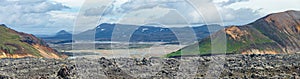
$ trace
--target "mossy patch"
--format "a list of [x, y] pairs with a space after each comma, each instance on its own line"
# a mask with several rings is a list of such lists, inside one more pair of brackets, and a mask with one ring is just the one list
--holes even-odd
[[[249, 27], [239, 27], [240, 29], [245, 30], [250, 34], [246, 35], [245, 35], [240, 38], [242, 39], [236, 40], [234, 39], [229, 37], [228, 34], [226, 40], [227, 40], [226, 47], [226, 52], [213, 52], [212, 54], [212, 44], [218, 44], [213, 46], [219, 47], [220, 48], [225, 47], [221, 45], [218, 45], [220, 41], [212, 40], [211, 41], [209, 37], [205, 39], [204, 39], [197, 44], [191, 45], [172, 53], [166, 55], [165, 57], [174, 57], [188, 55], [198, 55], [217, 54], [228, 54], [239, 53], [245, 50], [253, 48], [260, 49], [260, 50], [269, 49], [270, 45], [275, 45], [275, 47], [276, 47], [276, 42], [275, 42], [271, 39], [265, 36], [259, 31], [253, 28]], [[276, 51], [281, 51], [278, 46]], [[182, 50], [185, 50], [183, 53]], [[276, 49], [276, 48], [272, 48], [272, 49]], [[264, 47], [267, 46], [269, 47]], [[195, 48], [198, 47], [200, 48]]]
[[[24, 50], [19, 53], [28, 53], [36, 56], [39, 57], [41, 56], [38, 51], [39, 50], [37, 50], [30, 45], [26, 43], [20, 41], [21, 39], [20, 35], [17, 34], [11, 31], [12, 30], [3, 26], [0, 26], [0, 50], [2, 50], [10, 54], [15, 54], [17, 50], [22, 50]], [[19, 49], [17, 48], [20, 47], [22, 48]], [[12, 45], [7, 45], [7, 44], [11, 44]], [[14, 45], [16, 46], [11, 46]], [[18, 47], [16, 47], [17, 45]]]

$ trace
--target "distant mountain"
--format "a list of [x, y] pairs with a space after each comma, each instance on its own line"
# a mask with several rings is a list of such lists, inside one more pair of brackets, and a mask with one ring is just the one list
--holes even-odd
[[56, 36], [71, 36], [72, 34], [64, 30], [59, 31], [57, 34], [56, 32]]
[[27, 57], [46, 58], [64, 58], [65, 56], [60, 54], [55, 50], [51, 48], [42, 40], [38, 38], [31, 34], [21, 33], [23, 32], [18, 32], [9, 28], [7, 28], [4, 24], [0, 25], [0, 58], [20, 58]]
[[[81, 33], [74, 35], [78, 39], [90, 39], [87, 37], [95, 37], [95, 40], [100, 41], [111, 41], [111, 39], [113, 35], [114, 32], [119, 32], [117, 33], [122, 34], [126, 37], [129, 37], [124, 35], [129, 32], [128, 31], [128, 30], [132, 30], [133, 27], [134, 31], [131, 35], [130, 37], [131, 37], [129, 41], [131, 42], [174, 42], [178, 41], [176, 35], [189, 36], [192, 36], [190, 35], [182, 35], [191, 32], [189, 29], [193, 29], [191, 30], [194, 31], [192, 34], [195, 34], [197, 39], [201, 39], [209, 35], [210, 34], [210, 30], [209, 32], [208, 27], [213, 27], [213, 29], [211, 29], [211, 32], [215, 32], [222, 28], [221, 26], [217, 25], [207, 25], [189, 28], [189, 27], [166, 28], [156, 26], [140, 26], [134, 25], [116, 24], [112, 24], [104, 23], [100, 25], [93, 29], [85, 31]], [[55, 36], [53, 37], [43, 38], [46, 39], [60, 39], [71, 40], [71, 35], [67, 33], [59, 33]], [[114, 29], [117, 27], [122, 27], [122, 29], [118, 28], [119, 29]], [[127, 41], [129, 40], [120, 40], [123, 41]], [[175, 33], [174, 30], [176, 30], [176, 33], [176, 34]]]
[[46, 40], [50, 39], [53, 40], [71, 40], [72, 38], [72, 34], [64, 30], [62, 30], [58, 32], [53, 36], [45, 37], [39, 37]]
[[[240, 26], [232, 26], [220, 31], [212, 35], [215, 36], [219, 34], [220, 33], [226, 33], [227, 37], [227, 53], [231, 53], [252, 54], [269, 54], [290, 53], [295, 53], [300, 51], [300, 12], [291, 10], [291, 11], [276, 13], [268, 15], [252, 23], [246, 25]], [[184, 55], [196, 55], [211, 54], [211, 42], [210, 37], [207, 37], [199, 42], [199, 45], [191, 45], [184, 48], [176, 52], [171, 53], [166, 56], [171, 57], [172, 57]], [[195, 52], [193, 52], [181, 53], [181, 50], [185, 50], [188, 49]], [[199, 50], [192, 49], [199, 46]]]

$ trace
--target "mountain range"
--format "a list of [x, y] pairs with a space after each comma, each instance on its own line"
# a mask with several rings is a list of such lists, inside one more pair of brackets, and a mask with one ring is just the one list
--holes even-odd
[[[218, 34], [225, 33], [227, 37], [226, 39], [227, 41], [227, 49], [226, 53], [229, 54], [229, 53], [238, 54], [280, 54], [284, 53], [288, 54], [292, 53], [296, 53], [300, 51], [300, 12], [298, 11], [291, 10], [289, 11], [288, 11], [277, 13], [270, 14], [266, 16], [246, 25], [238, 26], [230, 26], [211, 35], [213, 36], [217, 36]], [[211, 54], [212, 49], [211, 44], [215, 44], [215, 42], [211, 42], [211, 37], [207, 37], [200, 41], [196, 44], [185, 47], [175, 52], [168, 54], [167, 57], [187, 56], [190, 55], [206, 55]], [[183, 54], [182, 50], [188, 50], [191, 52], [184, 52]], [[221, 53], [219, 54], [223, 53], [225, 52], [219, 52]]]
[[44, 58], [54, 58], [58, 59], [60, 58], [64, 58], [67, 56], [58, 53], [57, 51], [51, 48], [42, 40], [38, 38], [31, 34], [27, 34], [22, 32], [18, 32], [7, 27], [3, 24], [1, 24], [0, 27], [0, 58], [21, 58], [25, 57]]
[[[119, 41], [140, 42], [174, 42], [178, 41], [176, 35], [186, 36], [190, 36], [188, 35], [183, 35], [191, 31], [193, 31], [192, 35], [193, 34], [195, 34], [196, 39], [198, 40], [208, 36], [212, 33], [217, 31], [221, 29], [223, 27], [219, 25], [207, 25], [192, 27], [177, 27], [167, 28], [155, 26], [143, 26], [133, 25], [119, 24], [115, 24], [103, 23], [96, 27], [96, 28], [82, 32], [83, 33], [76, 34], [73, 36], [77, 39], [81, 39], [83, 40], [88, 38], [86, 37], [95, 37], [95, 40], [98, 41], [111, 41], [111, 40], [113, 37], [114, 33], [116, 33], [124, 35], [124, 37], [126, 37], [130, 36], [130, 39], [128, 40], [121, 40]], [[51, 37], [40, 37], [46, 40], [71, 40], [72, 38], [72, 34], [65, 31], [59, 31], [55, 36]], [[133, 28], [134, 30], [130, 35], [126, 36], [130, 29], [131, 32]], [[213, 27], [209, 32], [208, 27]], [[122, 29], [118, 28], [121, 27], [122, 27]]]

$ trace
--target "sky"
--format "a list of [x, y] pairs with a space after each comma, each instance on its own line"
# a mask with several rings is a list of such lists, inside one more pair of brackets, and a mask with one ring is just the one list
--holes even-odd
[[[288, 10], [300, 10], [300, 0], [0, 0], [0, 23], [5, 24], [9, 27], [23, 32], [34, 34], [54, 34], [61, 30], [66, 30], [70, 32], [78, 33], [86, 30], [95, 28], [98, 25], [102, 23], [109, 23], [132, 24], [138, 25], [153, 24], [161, 24], [168, 25], [165, 27], [182, 27], [192, 25], [217, 24], [224, 25], [241, 25], [249, 23], [254, 21], [259, 18], [271, 13], [282, 12]], [[199, 8], [204, 10], [199, 13]], [[200, 7], [196, 5], [204, 5]], [[223, 22], [218, 22], [221, 20]]]

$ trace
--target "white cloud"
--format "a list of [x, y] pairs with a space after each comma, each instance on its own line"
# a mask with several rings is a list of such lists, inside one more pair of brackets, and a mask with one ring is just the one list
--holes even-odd
[[[83, 3], [85, 4], [81, 6], [80, 10], [76, 16], [75, 24], [72, 29], [74, 29], [73, 31], [76, 33], [80, 32], [94, 28], [99, 25], [99, 20], [101, 19], [102, 21], [103, 17], [102, 19], [99, 17], [105, 16], [103, 15], [106, 10], [110, 11], [111, 9], [115, 9], [109, 6], [114, 1], [110, 0], [87, 0]], [[98, 15], [100, 16], [97, 16]]]
[[[15, 1], [13, 2], [9, 1], [5, 1], [6, 3], [11, 4], [18, 3], [14, 5], [4, 5], [7, 7], [14, 7], [12, 11], [7, 13], [7, 15], [2, 14], [3, 16], [7, 16], [13, 12], [16, 14], [8, 16], [14, 18], [5, 21], [1, 21], [13, 26], [17, 29], [24, 29], [28, 28], [35, 27], [36, 29], [47, 28], [51, 29], [52, 33], [56, 32], [63, 29], [71, 31], [75, 28], [76, 33], [91, 29], [95, 27], [100, 23], [111, 23], [134, 24], [140, 24], [153, 23], [153, 22], [165, 24], [176, 25], [186, 25], [186, 21], [187, 22], [195, 24], [200, 24], [204, 22], [201, 17], [192, 6], [183, 0], [114, 0], [116, 1], [108, 0], [75, 0], [54, 0], [50, 1], [38, 0], [26, 0], [22, 1]], [[249, 12], [249, 14], [254, 13], [249, 9], [241, 9], [239, 10], [229, 9], [222, 7], [218, 4], [230, 4], [241, 1], [241, 0], [236, 1], [232, 0], [227, 1], [221, 1], [218, 3], [216, 3], [217, 7], [223, 12], [225, 21], [233, 21], [237, 18], [242, 18], [247, 19], [244, 17], [240, 17], [235, 14], [241, 11]], [[220, 19], [215, 17], [214, 13], [205, 16], [211, 17], [211, 20]], [[201, 4], [212, 3], [211, 0], [201, 1]], [[48, 32], [38, 30], [34, 33], [46, 33]], [[62, 9], [70, 9], [76, 12], [65, 10]], [[29, 5], [34, 3], [36, 5]], [[2, 17], [7, 19], [8, 17]]]
[[236, 3], [229, 6], [227, 7], [235, 9], [244, 8], [250, 8], [254, 10], [259, 10], [260, 14], [263, 16], [271, 13], [282, 12], [288, 10], [300, 10], [300, 4], [299, 6], [300, 0], [250, 0], [246, 2], [244, 2]]
[[58, 2], [63, 4], [74, 8], [75, 7], [79, 7], [87, 0], [54, 0], [52, 1]]
[[[59, 11], [64, 9], [68, 9], [70, 8], [60, 3], [44, 0], [1, 0], [0, 9], [0, 14], [1, 12], [0, 18], [0, 22], [3, 23], [4, 23], [13, 28], [18, 30], [21, 29], [20, 31], [25, 31], [31, 33], [36, 33], [37, 30], [38, 31], [40, 31], [39, 28], [45, 28], [49, 27], [48, 25], [56, 22], [57, 21], [52, 21], [53, 17], [49, 14], [54, 11]], [[36, 31], [27, 31], [30, 30], [32, 29], [36, 30]], [[57, 27], [59, 27], [59, 25], [54, 25]]]
[[[19, 29], [26, 32], [33, 33], [53, 33], [63, 29], [71, 31], [74, 28], [80, 29], [74, 31], [83, 31], [94, 28], [100, 23], [111, 23], [134, 24], [142, 24], [156, 22], [164, 24], [168, 24], [173, 25], [175, 24], [183, 26], [187, 21], [193, 24], [204, 24], [203, 17], [197, 13], [196, 9], [184, 0], [0, 0], [0, 23], [4, 23], [14, 28]], [[206, 5], [212, 3], [213, 3], [215, 7], [207, 6], [209, 7], [202, 6], [203, 9], [206, 9], [205, 16], [208, 23], [213, 23], [221, 18], [215, 17], [219, 14], [214, 11], [210, 11], [210, 9], [217, 8], [217, 9], [225, 24], [226, 25], [236, 25], [246, 24], [255, 20], [267, 14], [277, 12], [293, 9], [294, 10], [300, 10], [299, 0], [288, 0], [290, 1], [282, 0], [198, 0], [199, 3], [193, 3], [196, 4]], [[39, 30], [47, 28], [49, 30]]]
[[223, 1], [221, 2], [222, 6], [226, 6], [229, 5], [240, 2], [246, 2], [250, 0], [226, 0], [228, 1]]
[[225, 24], [228, 25], [242, 25], [247, 24], [254, 21], [254, 20], [258, 20], [256, 19], [261, 18], [261, 16], [260, 16], [258, 11], [256, 10], [255, 10], [248, 8], [242, 8], [234, 10], [235, 9], [229, 8], [219, 8], [219, 10], [221, 14], [221, 15], [223, 18]]
[[[113, 22], [125, 24], [146, 24], [149, 22], [158, 22], [158, 23], [174, 25], [175, 24], [182, 25], [182, 23], [186, 24], [186, 22], [185, 21], [189, 22], [193, 24], [204, 24], [202, 17], [198, 14], [196, 9], [185, 0], [134, 0], [128, 1], [124, 0], [119, 2], [118, 1], [113, 4], [113, 8], [109, 9], [109, 11], [105, 12], [106, 15], [102, 17], [102, 22]], [[224, 7], [235, 3], [244, 2], [249, 0], [237, 0], [217, 1], [207, 0], [205, 1], [200, 1], [201, 3], [199, 4], [209, 4], [213, 3], [217, 9], [224, 20], [225, 23], [227, 23], [226, 25], [234, 24], [235, 23], [239, 24], [243, 24], [253, 20], [255, 18], [259, 17], [257, 11], [253, 10], [249, 8], [234, 9], [226, 7]], [[205, 22], [213, 23], [218, 20], [221, 19], [216, 16], [216, 15], [218, 11], [206, 11], [206, 15], [201, 15], [208, 17]], [[200, 6], [203, 8], [210, 8], [213, 6]], [[124, 21], [118, 21], [121, 19], [127, 19]], [[176, 10], [177, 14], [175, 12], [170, 10]], [[183, 20], [183, 17], [187, 19]], [[148, 16], [151, 15], [151, 17]], [[127, 16], [122, 16], [125, 15]]]
[[123, 15], [118, 21], [115, 22], [126, 24], [130, 24], [143, 25], [143, 24], [151, 22], [151, 20], [156, 19], [157, 19], [164, 16], [165, 14], [169, 13], [169, 9], [165, 8], [163, 8], [158, 6], [156, 7], [155, 7], [147, 9], [143, 9], [130, 12], [126, 13], [124, 13], [124, 17]]

